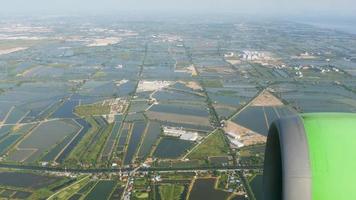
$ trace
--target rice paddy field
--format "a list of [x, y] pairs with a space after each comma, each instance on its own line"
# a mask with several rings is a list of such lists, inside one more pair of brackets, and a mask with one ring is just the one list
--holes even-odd
[[161, 127], [159, 123], [155, 122], [150, 122], [148, 125], [147, 131], [143, 139], [142, 144], [137, 155], [139, 159], [143, 160], [149, 155], [152, 150], [153, 147], [157, 142], [161, 134]]
[[133, 126], [131, 135], [129, 140], [127, 149], [124, 161], [124, 165], [128, 165], [128, 164], [132, 163], [135, 156], [138, 148], [141, 141], [141, 138], [145, 131], [146, 125], [144, 122], [135, 122]]
[[68, 200], [95, 199], [93, 200], [101, 199], [105, 200], [116, 199], [120, 199], [123, 193], [123, 186], [121, 182], [113, 179], [98, 179], [90, 176], [86, 175], [85, 176], [81, 176], [74, 181], [69, 184], [51, 196], [49, 200], [65, 199]]
[[73, 138], [79, 130], [78, 125], [74, 121], [70, 120], [55, 120], [38, 124], [31, 132], [31, 133], [20, 142], [14, 150], [10, 152], [9, 156], [9, 160], [21, 162], [33, 162], [37, 160], [41, 160], [41, 157], [45, 155], [49, 151], [57, 145], [63, 140], [67, 138]]
[[286, 106], [249, 106], [243, 110], [234, 118], [233, 119], [234, 122], [255, 132], [263, 135], [267, 136], [269, 128], [269, 127], [273, 121], [281, 117], [296, 114], [296, 111]]
[[162, 138], [157, 146], [155, 151], [153, 154], [154, 157], [165, 159], [174, 159], [178, 158], [188, 151], [193, 145], [193, 142], [181, 140], [173, 138], [163, 137], [165, 138]]
[[59, 189], [64, 187], [69, 184], [77, 180], [68, 177], [62, 176], [58, 176], [42, 173], [41, 174], [27, 171], [19, 171], [0, 169], [0, 197], [4, 199], [41, 199], [49, 197], [52, 194]]
[[194, 200], [208, 200], [223, 199], [227, 199], [229, 195], [229, 193], [219, 190], [215, 189], [215, 185], [216, 179], [212, 178], [208, 178], [210, 179], [199, 179], [195, 180], [193, 187], [191, 193], [190, 191], [189, 199]]
[[109, 198], [117, 183], [115, 182], [117, 181], [105, 180], [99, 180], [87, 195], [84, 199], [87, 200], [107, 199]]

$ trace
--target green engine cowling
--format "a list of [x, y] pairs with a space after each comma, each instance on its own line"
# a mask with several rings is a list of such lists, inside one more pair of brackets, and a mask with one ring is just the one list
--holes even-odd
[[316, 113], [314, 114], [305, 114], [283, 118], [276, 121], [271, 125], [267, 141], [265, 157], [264, 176], [263, 184], [265, 200], [340, 200], [347, 200], [356, 199], [356, 114], [340, 113]]

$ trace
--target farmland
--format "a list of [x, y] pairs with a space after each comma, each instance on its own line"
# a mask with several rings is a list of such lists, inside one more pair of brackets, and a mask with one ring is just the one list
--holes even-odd
[[[37, 199], [43, 198], [80, 200], [87, 199], [115, 199], [129, 195], [133, 199], [245, 199], [246, 194], [250, 200], [251, 193], [258, 193], [259, 178], [250, 178], [259, 174], [263, 163], [266, 138], [271, 123], [278, 118], [307, 112], [356, 112], [355, 49], [356, 43], [354, 35], [289, 21], [258, 22], [253, 20], [231, 18], [212, 23], [207, 20], [176, 23], [175, 19], [153, 20], [129, 20], [125, 18], [63, 17], [57, 16], [50, 19], [17, 18], [10, 22], [0, 20], [0, 166], [29, 169], [16, 173], [10, 170], [0, 171], [0, 198]], [[172, 175], [164, 174], [177, 170], [192, 170], [188, 176], [182, 172]]]
[[[9, 158], [10, 160], [24, 162], [33, 162], [37, 160], [41, 160], [41, 156], [45, 155], [45, 154], [59, 142], [67, 137], [72, 138], [77, 133], [79, 129], [73, 121], [63, 120], [55, 120], [57, 121], [45, 122], [40, 124], [31, 132], [29, 136], [28, 136], [22, 140], [15, 150], [10, 153]], [[38, 142], [40, 140], [42, 141], [39, 145]]]
[[191, 159], [205, 159], [212, 156], [224, 156], [228, 155], [229, 148], [226, 140], [223, 135], [220, 131], [216, 131], [206, 138], [206, 140], [202, 143], [198, 145], [196, 149], [195, 149], [187, 155]]

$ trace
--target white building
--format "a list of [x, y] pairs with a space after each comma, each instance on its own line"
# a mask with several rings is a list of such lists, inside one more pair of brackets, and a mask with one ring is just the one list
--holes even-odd
[[236, 139], [230, 139], [230, 141], [232, 145], [238, 147], [236, 148], [240, 148], [244, 146], [245, 145], [238, 140]]
[[233, 139], [240, 139], [240, 135], [239, 135], [236, 133], [230, 132], [226, 132], [227, 135]]
[[198, 133], [196, 132], [187, 132], [183, 134], [180, 136], [181, 141], [182, 140], [195, 141], [198, 139]]
[[176, 137], [183, 140], [194, 141], [198, 140], [199, 136], [200, 135], [196, 132], [188, 131], [181, 129], [183, 128], [171, 127], [163, 127], [163, 131], [165, 135], [173, 137]]

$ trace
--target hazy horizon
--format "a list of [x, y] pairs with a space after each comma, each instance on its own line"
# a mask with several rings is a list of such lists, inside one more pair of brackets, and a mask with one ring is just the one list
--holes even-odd
[[356, 10], [356, 2], [352, 0], [315, 0], [311, 1], [305, 0], [294, 1], [280, 0], [272, 0], [268, 1], [256, 0], [252, 0], [248, 1], [244, 0], [192, 0], [132, 0], [68, 0], [55, 1], [37, 0], [31, 0], [27, 1], [19, 0], [6, 1], [2, 0], [0, 9], [0, 13], [7, 14], [81, 14], [85, 13], [92, 14], [115, 13], [126, 12], [136, 14], [149, 13], [153, 14], [158, 13], [172, 13], [177, 14], [182, 13], [197, 14], [232, 14], [265, 15], [310, 16], [355, 16]]

